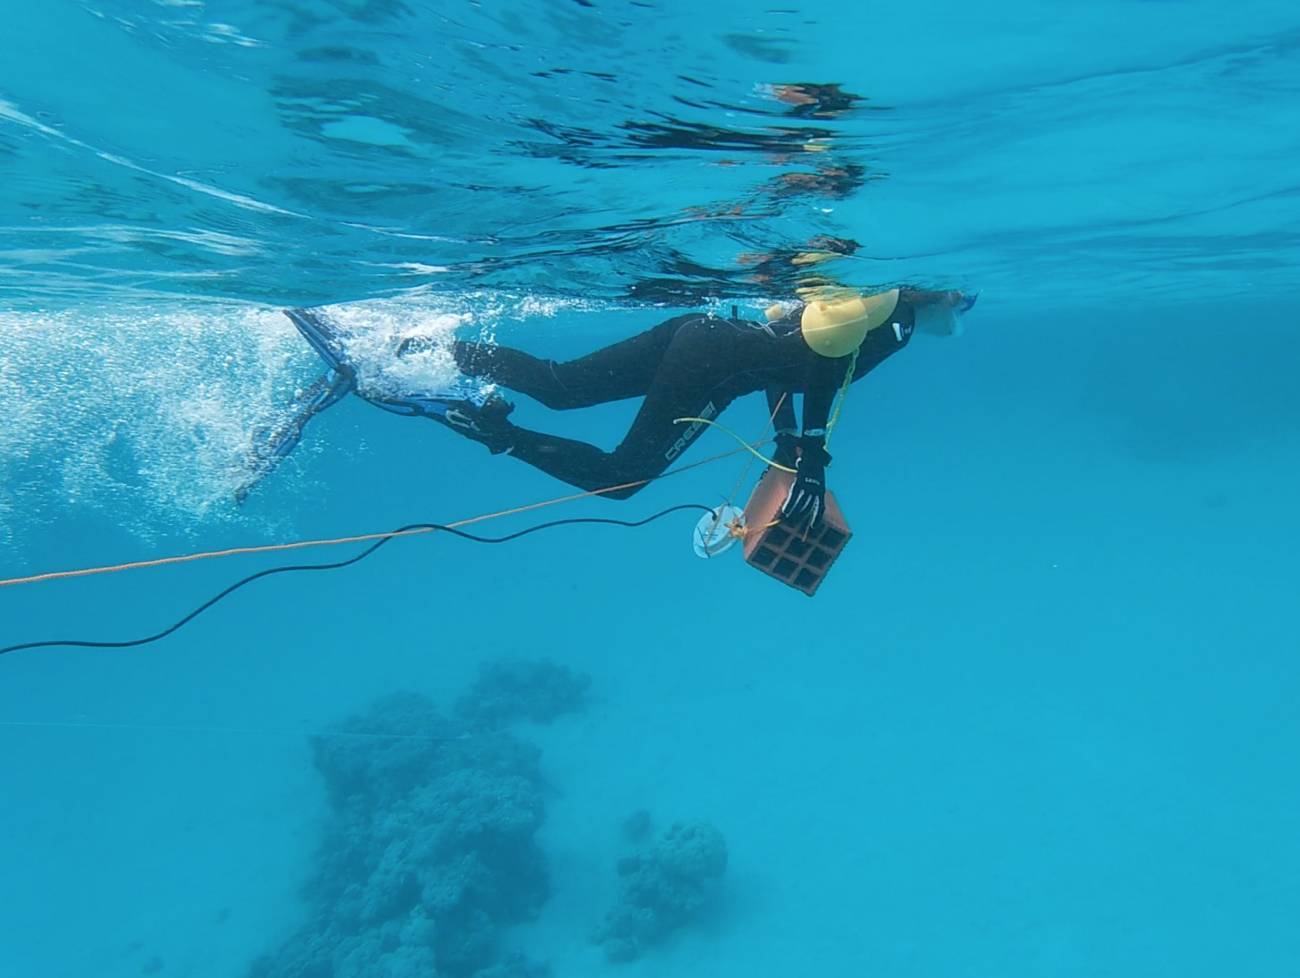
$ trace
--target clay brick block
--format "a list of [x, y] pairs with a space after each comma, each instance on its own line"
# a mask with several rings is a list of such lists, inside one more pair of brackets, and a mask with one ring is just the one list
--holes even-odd
[[745, 524], [748, 530], [744, 543], [744, 559], [752, 566], [786, 584], [812, 596], [853, 535], [833, 494], [828, 491], [825, 498], [825, 517], [817, 529], [806, 534], [779, 521], [779, 512], [793, 480], [793, 475], [770, 468], [758, 483], [745, 508]]

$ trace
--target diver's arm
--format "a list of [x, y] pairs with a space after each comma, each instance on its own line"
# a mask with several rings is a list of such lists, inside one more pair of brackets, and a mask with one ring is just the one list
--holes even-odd
[[797, 434], [797, 422], [794, 404], [794, 392], [782, 386], [770, 386], [766, 392], [769, 413], [771, 421], [777, 435], [786, 433]]
[[798, 460], [795, 476], [782, 509], [783, 518], [794, 525], [815, 528], [821, 521], [824, 513], [825, 467], [831, 461], [825, 445], [830, 413], [838, 391], [853, 360], [849, 357], [831, 358], [816, 356], [810, 364], [806, 382], [803, 409], [803, 431], [798, 440]]
[[803, 437], [820, 438], [824, 440], [831, 410], [838, 392], [843, 383], [851, 361], [850, 356], [835, 358], [816, 356], [810, 364], [806, 380], [803, 407]]
[[770, 419], [775, 431], [774, 437], [775, 447], [772, 459], [778, 466], [793, 468], [797, 460], [797, 451], [798, 424], [793, 401], [795, 392], [781, 386], [769, 386], [766, 391], [767, 401]]

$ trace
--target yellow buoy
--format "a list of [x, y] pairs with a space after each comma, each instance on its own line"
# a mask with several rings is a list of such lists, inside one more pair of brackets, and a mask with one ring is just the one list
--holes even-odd
[[825, 357], [837, 358], [849, 355], [859, 347], [868, 333], [886, 322], [897, 306], [899, 295], [898, 288], [872, 295], [842, 294], [808, 301], [801, 318], [801, 334], [812, 350]]

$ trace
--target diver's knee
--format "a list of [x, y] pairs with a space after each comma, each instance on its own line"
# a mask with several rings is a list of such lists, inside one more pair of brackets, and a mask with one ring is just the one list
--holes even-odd
[[566, 382], [566, 374], [570, 374], [574, 361], [560, 362], [553, 360], [544, 360], [543, 364], [550, 380], [537, 393], [537, 399], [546, 407], [553, 410], [570, 410], [594, 406], [600, 401], [589, 393], [582, 393], [582, 383], [572, 383], [577, 377], [570, 376]]
[[621, 483], [599, 494], [605, 498], [615, 500], [627, 500], [647, 486], [650, 480], [642, 479]]
[[569, 410], [592, 406], [594, 402], [577, 397], [571, 392], [561, 387], [538, 391], [536, 398], [542, 405], [551, 410]]
[[647, 466], [642, 460], [615, 464], [611, 473], [613, 477], [609, 491], [601, 494], [613, 499], [625, 500], [639, 492], [651, 483], [660, 475], [662, 470], [653, 466]]

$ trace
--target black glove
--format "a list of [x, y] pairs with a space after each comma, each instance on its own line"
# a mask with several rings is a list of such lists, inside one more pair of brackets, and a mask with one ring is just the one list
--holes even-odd
[[792, 469], [796, 468], [798, 458], [797, 451], [798, 438], [793, 431], [785, 430], [777, 432], [774, 439], [775, 449], [772, 456], [772, 460], [777, 465]]
[[824, 447], [824, 438], [805, 435], [798, 439], [799, 455], [797, 472], [781, 511], [783, 518], [794, 525], [814, 529], [819, 525], [824, 514], [825, 468], [832, 458]]

